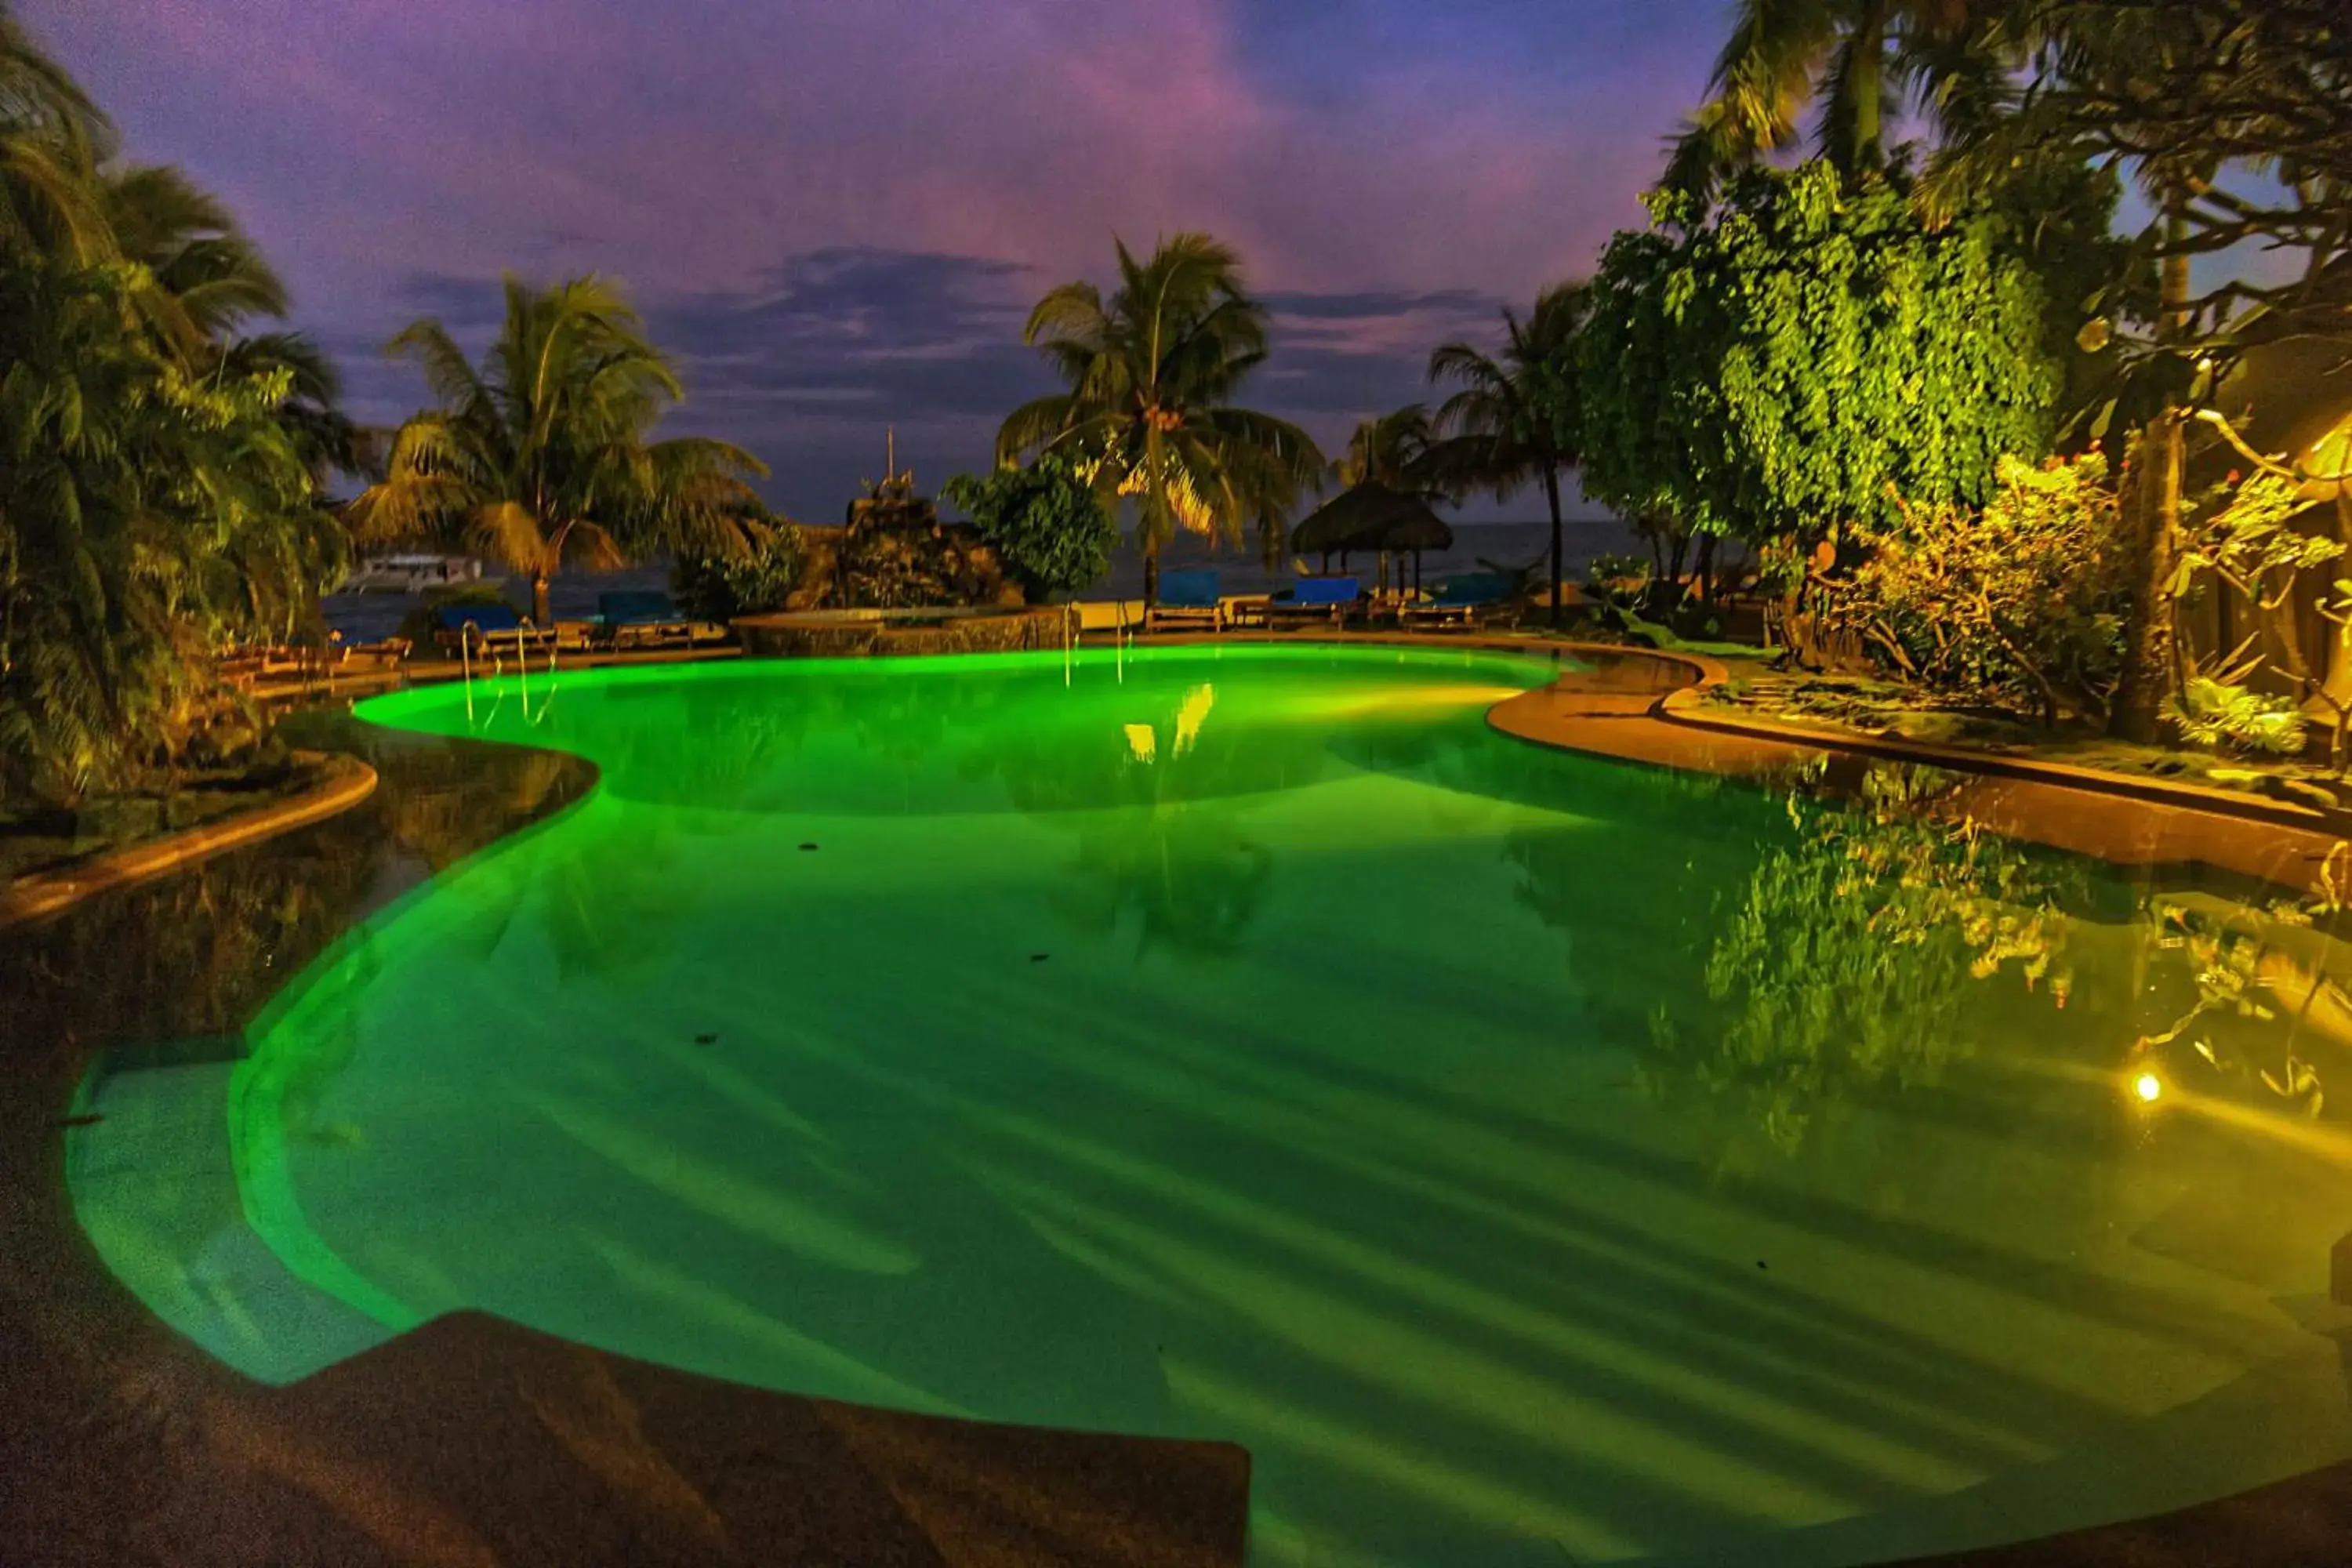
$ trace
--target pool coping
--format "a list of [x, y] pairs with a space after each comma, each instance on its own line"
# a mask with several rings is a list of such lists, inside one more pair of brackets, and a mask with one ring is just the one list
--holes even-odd
[[2310, 831], [2352, 833], [2352, 816], [2242, 791], [2150, 776], [2136, 775], [2042, 758], [1891, 736], [1879, 736], [1714, 710], [1707, 705], [1706, 692], [1730, 680], [1728, 667], [1706, 659], [1702, 679], [1660, 699], [1656, 713], [1668, 721], [1725, 733], [1841, 750], [1859, 754], [1956, 770], [2043, 781], [2098, 794], [2118, 795], [2157, 805], [2194, 809]]
[[[1735, 679], [1729, 667], [1713, 656], [1690, 650], [1659, 649], [1557, 637], [1371, 631], [1361, 633], [1265, 633], [1187, 634], [1152, 638], [1141, 646], [1224, 642], [1329, 643], [1339, 646], [1388, 645], [1650, 661], [1690, 672], [1685, 686], [1662, 693], [1651, 706], [1650, 715], [1666, 723], [1773, 744], [1916, 763], [1951, 771], [2034, 781], [2148, 805], [2197, 811], [2304, 831], [2352, 837], [2352, 813], [2335, 814], [2243, 791], [2126, 773], [2027, 756], [1718, 712], [1708, 709], [1705, 693]], [[1523, 739], [1541, 739], [1540, 725], [1526, 722], [1496, 726]], [[1523, 700], [1516, 696], [1496, 705], [1498, 710]], [[1566, 750], [1588, 749], [1563, 742]]]
[[104, 852], [56, 869], [16, 877], [0, 890], [0, 931], [57, 914], [89, 896], [149, 881], [210, 858], [336, 816], [370, 797], [380, 781], [374, 768], [351, 754], [297, 752], [294, 761], [323, 766], [325, 775], [299, 795], [255, 806], [149, 841]]

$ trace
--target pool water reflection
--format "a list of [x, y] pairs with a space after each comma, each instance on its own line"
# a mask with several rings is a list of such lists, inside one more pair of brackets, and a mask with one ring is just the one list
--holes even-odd
[[[227, 1044], [100, 1063], [69, 1151], [78, 1213], [112, 1267], [178, 1328], [254, 1376], [289, 1380], [442, 1310], [475, 1306], [585, 1342], [749, 1383], [931, 1411], [1244, 1442], [1255, 1457], [1254, 1550], [1262, 1563], [1856, 1562], [1995, 1541], [2176, 1506], [2352, 1454], [2326, 1250], [2352, 1217], [2352, 1148], [2325, 1096], [2352, 1037], [2329, 905], [2138, 878], [1979, 834], [1944, 809], [1945, 780], [1888, 770], [1838, 801], [1802, 777], [1769, 791], [1548, 752], [1495, 735], [1486, 708], [1554, 674], [1549, 663], [1466, 653], [1229, 647], [1102, 657], [698, 667], [565, 676], [552, 689], [415, 690], [365, 706], [377, 724], [577, 752], [603, 770], [585, 799], [401, 898], [323, 955]], [[172, 1152], [224, 1187], [192, 1210]]]

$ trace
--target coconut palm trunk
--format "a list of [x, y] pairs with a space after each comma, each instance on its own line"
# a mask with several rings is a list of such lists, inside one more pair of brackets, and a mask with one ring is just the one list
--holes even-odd
[[1549, 511], [1549, 624], [1555, 632], [1564, 626], [1564, 609], [1560, 588], [1563, 574], [1563, 526], [1558, 468], [1549, 464], [1544, 468], [1544, 482]]
[[1889, 18], [1884, 5], [1864, 5], [1857, 17], [1855, 28], [1844, 46], [1853, 61], [1843, 111], [1852, 114], [1845, 145], [1835, 153], [1842, 173], [1850, 175], [1879, 165], [1885, 69], [1885, 52]]
[[[2122, 738], [2143, 743], [2161, 739], [2163, 706], [2178, 678], [2174, 643], [2176, 606], [2172, 594], [2182, 511], [2187, 412], [2170, 400], [2141, 433], [2131, 498], [2134, 521], [2135, 588], [2121, 681], [2112, 716], [2112, 729]], [[2179, 251], [2164, 258], [2160, 278], [2159, 341], [2177, 344], [2186, 334], [2190, 282], [2189, 257]], [[2185, 193], [2176, 185], [2167, 195], [2166, 237], [2176, 245], [2185, 234]]]

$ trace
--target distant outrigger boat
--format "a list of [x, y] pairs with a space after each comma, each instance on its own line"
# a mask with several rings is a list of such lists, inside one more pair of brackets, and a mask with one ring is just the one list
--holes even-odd
[[481, 578], [484, 563], [477, 557], [428, 553], [396, 553], [369, 559], [357, 565], [341, 583], [339, 592], [359, 594], [373, 592], [415, 594]]

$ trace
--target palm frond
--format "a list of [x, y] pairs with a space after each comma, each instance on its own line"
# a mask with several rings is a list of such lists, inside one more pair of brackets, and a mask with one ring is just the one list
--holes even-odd
[[445, 409], [456, 413], [487, 404], [488, 392], [462, 351], [439, 320], [424, 318], [411, 323], [390, 341], [385, 351], [388, 356], [410, 358], [420, 365], [434, 400]]
[[1052, 289], [1034, 306], [1023, 329], [1023, 342], [1027, 344], [1060, 341], [1083, 348], [1099, 348], [1107, 323], [1099, 290], [1086, 281], [1073, 281]]
[[530, 508], [517, 499], [488, 501], [473, 510], [468, 521], [467, 538], [471, 545], [517, 572], [540, 576], [550, 574], [561, 564], [560, 554]]
[[1079, 405], [1070, 394], [1056, 394], [1035, 398], [1015, 408], [1002, 423], [996, 438], [995, 454], [999, 466], [1016, 466], [1023, 457], [1050, 446], [1071, 427]]

